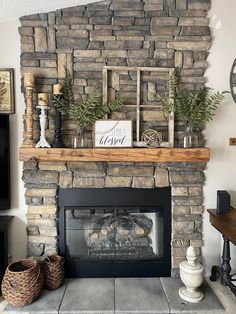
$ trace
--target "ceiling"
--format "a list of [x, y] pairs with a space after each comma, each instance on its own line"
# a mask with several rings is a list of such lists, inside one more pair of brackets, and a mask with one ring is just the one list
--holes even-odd
[[89, 3], [101, 1], [99, 0], [0, 0], [0, 23], [2, 23], [11, 20], [17, 19], [22, 16], [37, 13], [41, 13], [51, 11], [53, 10], [77, 5], [81, 5]]

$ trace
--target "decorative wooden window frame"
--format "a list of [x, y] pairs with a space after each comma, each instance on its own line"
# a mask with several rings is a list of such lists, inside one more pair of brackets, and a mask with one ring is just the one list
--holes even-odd
[[[136, 113], [136, 141], [140, 143], [140, 108], [142, 107], [141, 102], [141, 72], [162, 72], [160, 73], [166, 72], [169, 74], [169, 78], [173, 74], [174, 68], [147, 67], [143, 67], [109, 66], [104, 66], [103, 71], [103, 102], [105, 105], [108, 101], [108, 71], [136, 71], [137, 75], [137, 90]], [[168, 142], [162, 142], [160, 146], [169, 147], [174, 147], [174, 112], [171, 112], [168, 118]], [[169, 90], [169, 95], [170, 99], [174, 102], [174, 96], [171, 90]], [[153, 108], [153, 106], [145, 105], [144, 108]]]

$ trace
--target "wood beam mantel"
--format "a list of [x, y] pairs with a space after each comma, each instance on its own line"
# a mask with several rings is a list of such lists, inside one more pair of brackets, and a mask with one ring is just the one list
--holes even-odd
[[75, 149], [67, 148], [29, 148], [21, 147], [19, 153], [19, 159], [22, 161], [28, 161], [32, 160], [39, 161], [112, 161], [123, 162], [127, 161], [134, 162], [207, 162], [210, 158], [210, 148], [117, 148], [79, 148]]

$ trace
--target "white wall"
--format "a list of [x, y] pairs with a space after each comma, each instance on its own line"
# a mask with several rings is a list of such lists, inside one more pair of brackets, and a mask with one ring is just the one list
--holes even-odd
[[42, 1], [28, 0], [24, 0], [24, 2], [20, 0], [0, 0], [0, 8], [1, 6], [0, 15], [0, 21], [5, 21], [12, 20], [21, 16], [38, 13], [53, 11], [59, 8], [63, 8], [70, 7], [78, 5], [84, 5], [92, 2], [94, 3], [102, 0], [92, 0], [94, 1], [88, 0], [46, 0]]
[[[207, 142], [207, 146], [211, 148], [211, 159], [208, 164], [206, 173], [205, 200], [205, 208], [216, 208], [216, 190], [229, 190], [231, 197], [231, 205], [236, 206], [236, 146], [229, 146], [229, 137], [236, 137], [236, 104], [230, 94], [226, 99], [220, 106], [213, 121], [207, 125], [206, 133]], [[236, 12], [236, 2], [233, 0], [226, 1], [214, 0], [209, 14], [213, 35], [213, 42], [208, 59], [209, 67], [206, 73], [208, 80], [208, 85], [216, 90], [230, 90], [229, 81], [229, 75], [232, 64], [236, 56], [235, 32], [236, 26], [236, 21], [234, 12]], [[203, 252], [209, 271], [209, 266], [215, 263], [220, 257], [219, 251], [221, 251], [222, 243], [220, 235], [209, 223], [209, 216], [206, 211], [204, 217], [204, 248]], [[232, 260], [231, 266], [236, 271], [236, 250], [234, 246], [231, 246]]]
[[1, 45], [0, 54], [0, 68], [13, 68], [15, 76], [15, 100], [16, 114], [10, 116], [11, 147], [11, 187], [12, 199], [11, 210], [7, 211], [1, 211], [0, 215], [11, 215], [15, 216], [10, 225], [9, 239], [10, 245], [10, 250], [9, 255], [13, 256], [14, 260], [24, 258], [26, 255], [26, 222], [25, 211], [26, 207], [24, 203], [24, 193], [23, 182], [21, 181], [22, 171], [22, 164], [18, 159], [18, 150], [22, 142], [23, 130], [23, 121], [22, 117], [24, 110], [24, 98], [20, 91], [20, 82], [21, 78], [20, 73], [20, 40], [18, 32], [18, 28], [20, 24], [18, 20], [4, 23], [0, 23], [0, 41]]
[[[10, 254], [13, 255], [14, 259], [21, 258], [25, 255], [26, 241], [25, 227], [26, 219], [25, 215], [24, 194], [23, 182], [21, 181], [22, 165], [18, 160], [18, 148], [21, 144], [23, 131], [22, 115], [24, 111], [24, 102], [22, 94], [20, 92], [20, 47], [18, 31], [19, 22], [16, 20], [0, 24], [0, 41], [1, 45], [0, 54], [0, 67], [10, 67], [15, 69], [16, 109], [16, 114], [11, 116], [12, 184], [12, 210], [3, 213], [16, 216], [11, 226], [10, 249]], [[211, 148], [211, 159], [208, 164], [206, 173], [205, 200], [205, 208], [216, 208], [216, 190], [221, 189], [225, 189], [230, 191], [232, 200], [232, 205], [236, 206], [236, 147], [230, 147], [228, 144], [229, 137], [236, 137], [236, 105], [230, 95], [218, 109], [213, 122], [209, 123], [206, 130], [207, 146]], [[236, 57], [235, 31], [236, 27], [236, 21], [235, 17], [236, 7], [236, 0], [228, 0], [226, 5], [225, 1], [217, 0], [213, 0], [211, 10], [209, 14], [214, 38], [213, 43], [208, 60], [209, 62], [209, 68], [206, 73], [208, 80], [208, 85], [216, 90], [229, 90], [229, 74], [232, 62]], [[218, 232], [212, 228], [209, 222], [209, 216], [205, 209], [204, 218], [204, 247], [203, 249], [204, 261], [209, 272], [211, 265], [218, 263], [220, 258], [221, 244], [221, 238]], [[232, 265], [236, 270], [236, 251], [233, 247]], [[44, 11], [47, 12], [49, 9], [45, 3]]]

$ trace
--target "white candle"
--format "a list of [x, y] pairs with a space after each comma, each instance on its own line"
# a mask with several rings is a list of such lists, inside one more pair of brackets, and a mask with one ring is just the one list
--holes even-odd
[[61, 84], [57, 83], [59, 84], [54, 84], [53, 87], [53, 94], [56, 95], [62, 95], [62, 88]]
[[24, 74], [24, 87], [34, 87], [34, 77], [33, 73], [29, 72], [25, 73]]
[[48, 94], [46, 93], [39, 93], [38, 96], [38, 106], [48, 106]]

